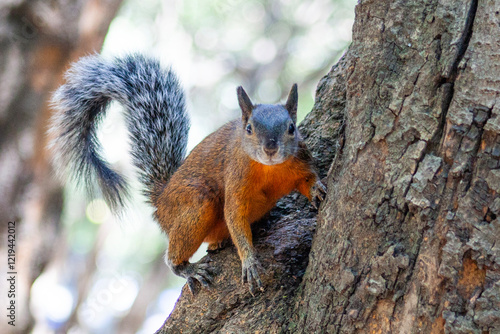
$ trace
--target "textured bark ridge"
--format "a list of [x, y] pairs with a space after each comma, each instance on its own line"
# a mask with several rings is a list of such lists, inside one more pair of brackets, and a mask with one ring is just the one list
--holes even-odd
[[327, 202], [323, 208], [298, 304], [298, 311], [290, 326], [293, 332], [308, 333], [319, 332], [432, 333], [481, 333], [500, 328], [500, 257], [498, 208], [500, 139], [499, 135], [500, 53], [499, 13], [500, 1], [365, 1], [357, 6], [354, 40], [348, 55], [347, 105], [345, 143], [341, 161], [330, 178]]
[[308, 244], [312, 231], [305, 226], [316, 219], [299, 203], [284, 202], [286, 209], [276, 210], [269, 227], [256, 237], [258, 251], [267, 270], [265, 293], [252, 297], [239, 282], [239, 262], [233, 248], [226, 249], [212, 258], [216, 266], [224, 265], [213, 290], [191, 297], [184, 294], [162, 332], [280, 333], [500, 333], [500, 217], [500, 88], [500, 0], [470, 1], [432, 0], [392, 1], [360, 1], [357, 7], [351, 47], [340, 63], [320, 82], [315, 109], [302, 125], [323, 173], [327, 171], [328, 195], [320, 210], [312, 245]]

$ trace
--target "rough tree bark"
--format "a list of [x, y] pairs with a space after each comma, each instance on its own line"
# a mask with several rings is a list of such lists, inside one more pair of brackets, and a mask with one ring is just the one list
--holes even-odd
[[[100, 50], [105, 34], [121, 0], [93, 0], [53, 1], [11, 0], [0, 2], [0, 213], [0, 254], [4, 254], [0, 266], [3, 275], [7, 274], [7, 242], [6, 229], [8, 221], [16, 221], [16, 261], [15, 270], [18, 274], [16, 284], [16, 327], [8, 326], [4, 311], [0, 325], [0, 333], [17, 332], [27, 332], [33, 323], [28, 305], [31, 284], [42, 271], [54, 252], [52, 248], [61, 231], [59, 225], [62, 206], [62, 193], [60, 185], [52, 178], [46, 146], [47, 140], [45, 134], [51, 110], [48, 104], [49, 96], [62, 81], [62, 75], [70, 62], [85, 54]], [[2, 307], [8, 305], [7, 293], [4, 289], [6, 277], [2, 276]]]
[[307, 142], [319, 160], [321, 173], [327, 173], [328, 195], [316, 219], [306, 202], [294, 195], [286, 199], [254, 229], [257, 251], [266, 271], [264, 292], [252, 297], [240, 281], [240, 264], [233, 246], [206, 257], [219, 272], [213, 289], [191, 296], [185, 288], [173, 312], [158, 333], [352, 333], [500, 333], [500, 217], [500, 79], [500, 0], [381, 0], [360, 2], [357, 6], [352, 45], [343, 58], [319, 84], [315, 107], [301, 127]]

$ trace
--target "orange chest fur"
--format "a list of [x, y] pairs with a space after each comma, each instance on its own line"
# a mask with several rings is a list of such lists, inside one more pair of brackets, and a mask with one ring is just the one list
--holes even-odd
[[248, 176], [248, 181], [245, 186], [245, 192], [253, 195], [248, 198], [260, 199], [264, 201], [268, 201], [272, 206], [279, 199], [297, 188], [298, 183], [308, 175], [308, 168], [300, 161], [293, 159], [291, 159], [281, 164], [269, 166], [252, 161], [250, 164], [250, 170]]

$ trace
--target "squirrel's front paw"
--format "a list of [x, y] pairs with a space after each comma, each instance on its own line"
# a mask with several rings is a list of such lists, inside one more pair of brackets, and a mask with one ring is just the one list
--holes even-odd
[[320, 204], [324, 199], [326, 195], [326, 188], [320, 180], [318, 180], [311, 188], [311, 203], [315, 209], [318, 209]]
[[242, 282], [244, 283], [248, 282], [250, 292], [253, 296], [255, 292], [255, 287], [262, 291], [264, 290], [260, 277], [258, 272], [262, 270], [262, 268], [259, 262], [255, 257], [252, 256], [242, 261]]

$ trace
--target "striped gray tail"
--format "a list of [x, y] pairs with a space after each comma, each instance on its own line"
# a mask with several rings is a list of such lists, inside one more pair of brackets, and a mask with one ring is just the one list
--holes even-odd
[[154, 196], [167, 182], [182, 162], [186, 153], [187, 137], [189, 129], [189, 120], [186, 110], [184, 93], [175, 74], [169, 69], [162, 69], [158, 61], [139, 55], [133, 55], [107, 60], [98, 55], [85, 57], [73, 64], [66, 74], [66, 83], [57, 90], [52, 101], [56, 112], [53, 116], [50, 131], [53, 138], [51, 142], [56, 166], [67, 171], [76, 182], [84, 185], [91, 193], [96, 180], [106, 201], [112, 209], [117, 210], [122, 206], [127, 195], [127, 185], [124, 177], [114, 170], [102, 156], [100, 143], [97, 139], [97, 127], [104, 117], [109, 101], [116, 100], [126, 108], [125, 118], [131, 141], [131, 153], [147, 195]]

